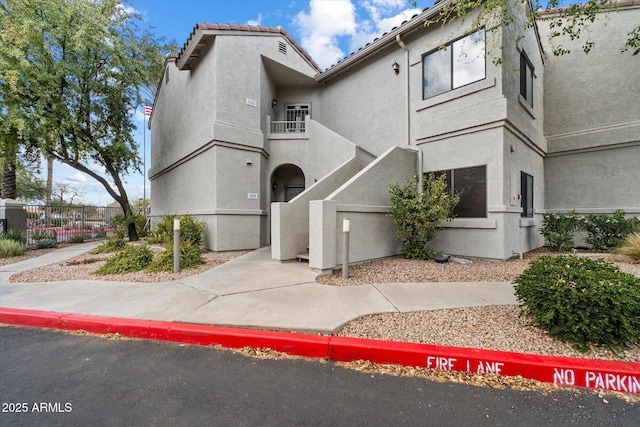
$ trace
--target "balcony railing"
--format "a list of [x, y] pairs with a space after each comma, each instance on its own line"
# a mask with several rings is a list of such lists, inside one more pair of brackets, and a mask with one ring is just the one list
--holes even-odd
[[276, 134], [301, 133], [305, 132], [305, 121], [270, 121], [270, 134]]

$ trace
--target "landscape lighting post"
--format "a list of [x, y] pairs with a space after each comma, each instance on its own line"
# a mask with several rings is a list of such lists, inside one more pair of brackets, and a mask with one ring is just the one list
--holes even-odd
[[173, 259], [174, 263], [174, 273], [180, 273], [180, 219], [175, 218], [173, 227], [174, 231], [174, 255]]
[[349, 276], [349, 242], [350, 224], [350, 220], [351, 219], [347, 218], [343, 220], [343, 253], [342, 274], [342, 278], [346, 280]]

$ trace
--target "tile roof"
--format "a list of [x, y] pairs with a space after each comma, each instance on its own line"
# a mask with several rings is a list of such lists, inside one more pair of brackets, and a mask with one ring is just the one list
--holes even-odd
[[177, 54], [176, 59], [179, 61], [186, 51], [190, 42], [192, 42], [198, 30], [203, 31], [232, 31], [243, 32], [264, 33], [279, 34], [285, 37], [309, 62], [318, 72], [323, 71], [319, 66], [305, 50], [281, 27], [277, 27], [253, 25], [227, 24], [197, 23], [194, 27], [189, 37], [181, 49]]

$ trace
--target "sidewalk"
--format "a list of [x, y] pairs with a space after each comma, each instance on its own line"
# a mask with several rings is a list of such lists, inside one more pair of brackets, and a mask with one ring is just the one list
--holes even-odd
[[240, 327], [330, 333], [337, 330], [346, 323], [365, 315], [388, 312], [404, 312], [473, 306], [515, 304], [516, 300], [511, 283], [446, 283], [382, 284], [340, 287], [322, 285], [315, 282], [317, 274], [311, 271], [306, 263], [274, 261], [270, 258], [270, 247], [261, 248], [208, 271], [181, 280], [161, 283], [140, 283], [101, 281], [77, 281], [38, 283], [9, 283], [9, 277], [15, 273], [71, 258], [92, 249], [97, 244], [92, 242], [63, 248], [42, 256], [0, 268], [0, 306], [5, 307], [126, 318]]

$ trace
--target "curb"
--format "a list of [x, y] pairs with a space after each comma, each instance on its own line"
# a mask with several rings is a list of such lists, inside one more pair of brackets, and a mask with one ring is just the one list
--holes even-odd
[[547, 356], [489, 350], [354, 338], [222, 327], [161, 321], [129, 319], [9, 308], [0, 308], [0, 323], [21, 326], [67, 330], [81, 330], [98, 334], [117, 333], [128, 337], [208, 346], [267, 348], [292, 355], [348, 362], [358, 360], [367, 360], [377, 363], [430, 368], [455, 371], [465, 371], [482, 374], [490, 373], [508, 376], [518, 376], [563, 386], [570, 386], [640, 394], [640, 363]]

